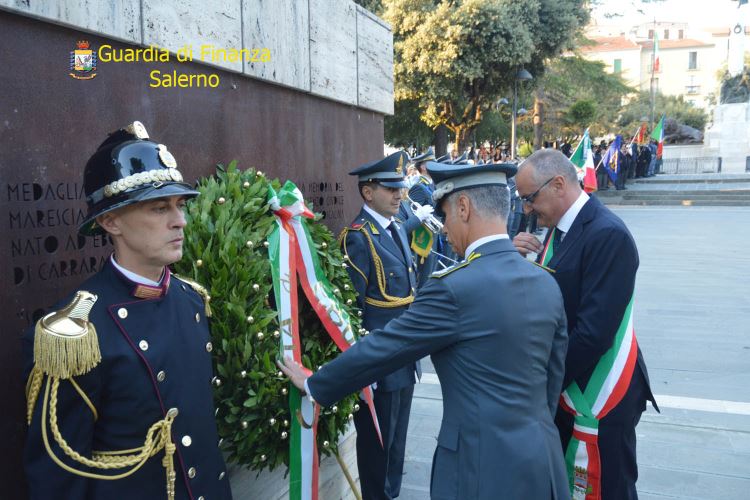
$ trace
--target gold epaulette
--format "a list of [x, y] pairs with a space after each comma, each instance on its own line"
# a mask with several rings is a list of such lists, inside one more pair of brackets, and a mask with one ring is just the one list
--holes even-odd
[[87, 373], [101, 361], [101, 357], [96, 330], [93, 324], [88, 321], [88, 315], [97, 299], [96, 295], [86, 291], [78, 291], [71, 302], [66, 306], [58, 311], [47, 314], [37, 322], [35, 329], [34, 346], [34, 364], [44, 374], [62, 379], [66, 379]]
[[212, 315], [210, 305], [211, 297], [207, 289], [203, 286], [197, 282], [191, 279], [181, 276], [182, 275], [173, 274], [173, 276], [189, 285], [196, 292], [202, 297], [204, 304], [204, 308], [206, 317], [211, 317]]
[[[26, 385], [27, 409], [27, 422], [31, 425], [35, 406], [43, 384], [44, 386], [40, 423], [43, 443], [50, 458], [60, 467], [71, 474], [94, 479], [115, 480], [129, 476], [141, 468], [144, 463], [164, 448], [165, 453], [161, 461], [166, 473], [166, 491], [168, 500], [174, 500], [176, 476], [173, 457], [176, 447], [171, 438], [171, 426], [178, 412], [176, 408], [169, 410], [164, 418], [159, 420], [149, 428], [143, 446], [138, 448], [118, 451], [92, 451], [90, 458], [82, 455], [70, 446], [62, 435], [58, 423], [58, 393], [61, 380], [67, 380], [92, 412], [94, 420], [98, 420], [98, 413], [92, 401], [73, 378], [87, 373], [99, 364], [102, 358], [95, 327], [87, 318], [98, 296], [86, 291], [78, 291], [70, 304], [58, 311], [46, 315], [38, 321], [35, 328], [34, 347], [34, 365]], [[80, 470], [62, 461], [51, 447], [48, 431], [66, 456], [75, 462], [84, 466], [87, 470]], [[114, 474], [99, 474], [95, 470], [114, 470]], [[127, 466], [131, 469], [122, 472]]]
[[461, 262], [442, 270], [433, 272], [429, 277], [438, 278], [442, 278], [446, 276], [459, 269], [466, 267], [475, 259], [481, 256], [481, 254], [473, 252], [465, 261]]
[[27, 421], [30, 423], [34, 408], [45, 376], [61, 379], [69, 379], [87, 373], [101, 361], [101, 354], [95, 327], [88, 320], [89, 313], [97, 299], [96, 295], [86, 291], [78, 291], [70, 303], [60, 310], [47, 314], [36, 323], [34, 338], [34, 365], [26, 383]]

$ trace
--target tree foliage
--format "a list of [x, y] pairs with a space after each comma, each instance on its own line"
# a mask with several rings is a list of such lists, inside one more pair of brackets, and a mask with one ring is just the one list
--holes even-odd
[[383, 0], [381, 15], [392, 27], [394, 38], [394, 92], [396, 101], [414, 101], [421, 112], [420, 118], [432, 129], [443, 123], [455, 134], [457, 146], [465, 146], [472, 131], [481, 123], [484, 113], [501, 97], [507, 96], [512, 88], [516, 71], [523, 66], [539, 78], [543, 73], [545, 59], [558, 55], [570, 45], [575, 35], [588, 21], [588, 11], [583, 0]]
[[588, 126], [593, 137], [617, 132], [616, 123], [624, 97], [636, 91], [627, 85], [620, 75], [608, 73], [604, 63], [600, 61], [591, 61], [577, 55], [554, 59], [550, 61], [545, 75], [540, 85], [544, 88], [546, 105], [545, 136], [553, 139], [557, 138], [570, 139], [582, 133]]
[[[671, 96], [657, 93], [654, 108], [656, 121], [663, 113], [666, 117], [675, 119], [679, 123], [684, 124], [703, 131], [708, 118], [705, 110], [696, 107], [684, 100], [683, 96]], [[624, 106], [617, 123], [623, 133], [634, 133], [644, 118], [650, 121], [650, 92], [640, 92]]]
[[[290, 414], [287, 394], [289, 382], [278, 370], [275, 361], [280, 350], [279, 329], [276, 311], [272, 306], [273, 288], [268, 250], [264, 243], [276, 224], [266, 199], [269, 185], [280, 189], [279, 180], [268, 180], [263, 174], [252, 169], [240, 172], [233, 161], [226, 169], [219, 164], [215, 177], [202, 179], [197, 186], [202, 195], [188, 205], [184, 257], [175, 266], [177, 273], [202, 283], [210, 291], [212, 312], [211, 327], [215, 380], [214, 397], [217, 410], [216, 419], [222, 450], [228, 452], [230, 461], [258, 470], [289, 464], [289, 441], [290, 423], [295, 416]], [[309, 223], [310, 234], [327, 277], [340, 291], [343, 306], [350, 315], [354, 332], [358, 331], [360, 321], [351, 304], [356, 298], [335, 238], [323, 224]], [[299, 293], [299, 321], [304, 365], [314, 370], [337, 356], [338, 352], [304, 295]], [[318, 449], [325, 454], [337, 451], [338, 435], [344, 431], [357, 406], [357, 396], [349, 396], [335, 407], [322, 409], [318, 426]]]
[[385, 142], [394, 147], [406, 148], [413, 145], [419, 150], [433, 143], [434, 131], [420, 119], [420, 112], [417, 101], [413, 100], [403, 100], [394, 102], [394, 115], [385, 117], [384, 124], [384, 128]]

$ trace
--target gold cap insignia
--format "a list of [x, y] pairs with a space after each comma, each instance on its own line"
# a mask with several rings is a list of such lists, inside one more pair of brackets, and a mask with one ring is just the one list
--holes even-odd
[[158, 155], [160, 160], [162, 164], [168, 168], [177, 168], [177, 164], [176, 160], [172, 154], [168, 151], [166, 146], [162, 144], [158, 144]]
[[403, 155], [400, 155], [399, 157], [399, 161], [395, 170], [395, 173], [399, 175], [403, 175]]
[[139, 121], [135, 121], [126, 127], [125, 126], [125, 131], [133, 135], [139, 139], [148, 139], [149, 136], [144, 125]]

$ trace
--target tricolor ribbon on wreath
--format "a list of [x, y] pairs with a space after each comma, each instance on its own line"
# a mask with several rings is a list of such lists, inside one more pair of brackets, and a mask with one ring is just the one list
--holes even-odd
[[633, 325], [632, 296], [617, 331], [613, 345], [599, 360], [587, 385], [583, 392], [575, 381], [570, 384], [562, 394], [560, 402], [563, 409], [574, 416], [574, 425], [572, 435], [565, 453], [565, 458], [570, 488], [573, 500], [601, 500], [601, 468], [598, 444], [598, 431], [599, 421], [607, 415], [623, 398], [629, 386], [637, 360], [638, 347]]
[[[282, 356], [289, 356], [302, 366], [302, 357], [298, 317], [297, 284], [300, 284], [307, 298], [333, 341], [342, 352], [347, 350], [355, 341], [348, 314], [342, 306], [321, 266], [305, 220], [314, 216], [306, 206], [302, 194], [293, 182], [287, 181], [278, 193], [269, 187], [269, 203], [277, 224], [268, 239], [275, 298], [280, 327], [280, 350]], [[289, 403], [292, 417], [290, 439], [290, 500], [318, 500], [318, 477], [317, 428], [319, 408], [290, 384]], [[368, 386], [363, 392], [381, 442], [380, 430], [374, 408], [372, 391]]]

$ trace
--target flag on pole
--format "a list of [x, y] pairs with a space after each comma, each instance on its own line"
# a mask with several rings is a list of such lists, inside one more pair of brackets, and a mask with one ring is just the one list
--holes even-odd
[[622, 143], [622, 137], [618, 134], [609, 147], [602, 160], [602, 165], [605, 169], [613, 183], [616, 183], [620, 168], [620, 151]]
[[654, 129], [650, 137], [657, 142], [657, 158], [662, 157], [663, 149], [664, 133], [663, 129], [664, 121], [664, 116], [663, 114], [660, 120]]
[[654, 32], [653, 58], [653, 73], [659, 72], [659, 67], [660, 63], [659, 56], [659, 49], [658, 36], [656, 32]]
[[585, 192], [590, 193], [597, 190], [597, 186], [594, 161], [588, 129], [586, 129], [583, 137], [572, 154], [569, 160], [577, 167], [579, 180], [583, 180], [583, 185]]
[[641, 146], [647, 143], [647, 125], [644, 121], [640, 126], [637, 132], [636, 131], [636, 136], [635, 140], [630, 142], [634, 142], [640, 146]]

